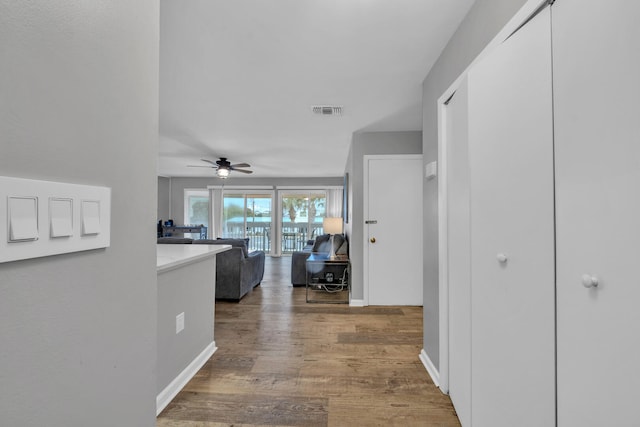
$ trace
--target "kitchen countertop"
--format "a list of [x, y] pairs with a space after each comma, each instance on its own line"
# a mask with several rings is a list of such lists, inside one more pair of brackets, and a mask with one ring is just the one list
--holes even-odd
[[231, 245], [202, 245], [180, 244], [157, 244], [157, 272], [159, 273], [171, 270], [175, 268], [195, 262], [208, 257], [214, 256], [218, 253], [231, 249]]

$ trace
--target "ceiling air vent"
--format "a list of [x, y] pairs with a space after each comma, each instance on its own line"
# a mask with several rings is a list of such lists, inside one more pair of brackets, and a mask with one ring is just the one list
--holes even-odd
[[343, 113], [343, 107], [341, 106], [319, 105], [315, 105], [311, 107], [314, 114], [318, 115], [331, 116], [341, 116]]

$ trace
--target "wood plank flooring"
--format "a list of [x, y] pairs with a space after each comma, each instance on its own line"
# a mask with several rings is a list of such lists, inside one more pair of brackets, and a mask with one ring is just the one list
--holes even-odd
[[374, 307], [352, 308], [347, 305], [305, 303], [305, 288], [293, 288], [289, 283], [290, 257], [268, 258], [263, 283], [238, 303], [216, 302], [215, 337], [218, 350], [196, 375], [157, 418], [158, 427], [281, 426], [460, 426], [450, 400], [435, 387], [418, 358], [422, 345], [422, 307]]

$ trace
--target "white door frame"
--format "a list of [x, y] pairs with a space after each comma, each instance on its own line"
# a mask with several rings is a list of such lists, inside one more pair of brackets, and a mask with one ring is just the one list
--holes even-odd
[[[448, 395], [449, 389], [449, 294], [448, 271], [449, 266], [448, 253], [448, 213], [447, 162], [448, 138], [446, 130], [446, 104], [461, 84], [471, 68], [498, 46], [532, 16], [543, 5], [549, 0], [528, 0], [503, 28], [438, 99], [437, 103], [438, 143], [438, 257], [439, 271], [438, 275], [439, 301], [439, 356], [440, 366], [434, 379], [443, 393]], [[366, 282], [365, 282], [365, 302], [367, 297]]]
[[[364, 221], [368, 220], [369, 210], [369, 184], [368, 179], [369, 167], [368, 160], [415, 160], [424, 158], [422, 154], [385, 154], [383, 155], [363, 155], [363, 211]], [[366, 228], [366, 224], [363, 224], [363, 306], [369, 306], [369, 254], [368, 233], [365, 232]]]

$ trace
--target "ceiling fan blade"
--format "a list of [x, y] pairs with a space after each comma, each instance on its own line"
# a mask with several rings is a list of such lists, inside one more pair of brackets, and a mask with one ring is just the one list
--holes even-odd
[[252, 166], [246, 163], [237, 163], [239, 164], [234, 164], [229, 167], [235, 168], [238, 167], [244, 168]]
[[253, 173], [253, 171], [240, 169], [231, 169], [235, 172], [239, 172], [242, 173], [249, 174]]
[[217, 163], [213, 161], [206, 159], [201, 159], [201, 160], [210, 164], [214, 166], [217, 166]]
[[187, 165], [187, 167], [191, 167], [208, 168], [212, 168], [215, 166], [211, 166], [195, 165]]

